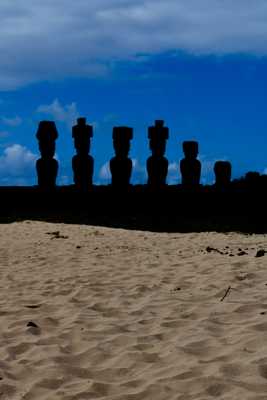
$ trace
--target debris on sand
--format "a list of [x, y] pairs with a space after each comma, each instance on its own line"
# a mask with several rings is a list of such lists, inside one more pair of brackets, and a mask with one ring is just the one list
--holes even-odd
[[257, 257], [263, 257], [265, 255], [266, 251], [262, 249], [258, 250], [255, 256], [255, 257], [259, 258]]

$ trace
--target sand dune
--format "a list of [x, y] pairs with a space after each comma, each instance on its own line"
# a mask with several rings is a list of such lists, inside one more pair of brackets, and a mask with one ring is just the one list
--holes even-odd
[[117, 400], [205, 400], [210, 398], [263, 400], [267, 398], [267, 257], [255, 257], [257, 250], [267, 248], [267, 237], [263, 235], [219, 234], [215, 233], [185, 234], [150, 233], [83, 226], [24, 221], [0, 226], [0, 399], [51, 400], [65, 399], [70, 400], [104, 399]]

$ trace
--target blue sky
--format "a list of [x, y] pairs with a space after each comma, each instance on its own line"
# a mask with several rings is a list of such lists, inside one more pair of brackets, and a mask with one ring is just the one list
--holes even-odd
[[41, 0], [14, 1], [2, 0], [0, 6], [0, 45], [2, 57], [0, 64], [0, 185], [33, 185], [36, 181], [34, 165], [39, 153], [35, 136], [39, 120], [46, 119], [55, 120], [58, 128], [57, 156], [60, 162], [59, 184], [72, 183], [71, 159], [74, 153], [70, 127], [78, 116], [84, 116], [95, 126], [91, 152], [95, 159], [94, 181], [99, 184], [109, 182], [108, 160], [113, 156], [111, 135], [113, 125], [128, 125], [134, 128], [131, 156], [134, 161], [133, 183], [146, 181], [145, 162], [149, 155], [147, 129], [156, 119], [164, 119], [171, 130], [166, 152], [170, 163], [168, 183], [179, 183], [179, 161], [182, 157], [182, 141], [192, 139], [199, 141], [203, 183], [213, 183], [213, 163], [220, 158], [232, 161], [234, 177], [239, 177], [249, 170], [267, 172], [267, 6], [266, 0], [201, 0], [156, 0], [152, 1], [122, 0], [75, 0], [47, 0], [44, 5]]

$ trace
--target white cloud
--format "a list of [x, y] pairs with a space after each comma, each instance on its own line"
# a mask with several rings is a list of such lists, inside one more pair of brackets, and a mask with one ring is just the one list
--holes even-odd
[[33, 168], [36, 160], [37, 156], [25, 147], [19, 144], [13, 144], [5, 149], [3, 154], [0, 158], [0, 171], [2, 172], [4, 171], [11, 175], [22, 175], [25, 170], [27, 171]]
[[19, 185], [31, 182], [35, 179], [35, 163], [38, 156], [25, 147], [19, 144], [14, 144], [6, 148], [5, 148], [3, 153], [0, 157], [0, 176], [1, 184], [12, 184]]
[[167, 180], [168, 184], [177, 184], [179, 183], [181, 179], [180, 174], [180, 170], [179, 163], [175, 162], [170, 162], [168, 168], [168, 173]]
[[204, 184], [209, 183], [213, 183], [214, 179], [215, 179], [213, 175], [214, 175], [214, 165], [217, 160], [208, 158], [204, 155], [200, 155], [199, 158], [199, 159], [201, 163], [201, 177]]
[[138, 159], [134, 158], [133, 160], [132, 158], [133, 166], [132, 177], [131, 182], [134, 184], [145, 184], [147, 181], [147, 173], [146, 168]]
[[74, 102], [70, 104], [66, 105], [62, 105], [57, 98], [50, 104], [44, 105], [40, 105], [37, 109], [38, 114], [39, 113], [44, 114], [51, 116], [57, 122], [62, 122], [66, 124], [69, 129], [71, 128], [76, 121], [76, 120], [79, 116], [79, 112], [78, 112], [76, 103]]
[[17, 116], [13, 117], [9, 117], [11, 118], [6, 117], [2, 117], [1, 119], [2, 123], [8, 126], [12, 127], [16, 127], [22, 124], [22, 118], [18, 117], [20, 116]]
[[221, 161], [228, 161], [228, 158], [225, 156], [218, 158], [209, 159], [206, 155], [201, 155], [200, 154], [199, 159], [201, 162], [201, 182], [204, 184], [213, 184], [215, 181], [214, 166], [216, 162], [216, 161], [220, 160]]
[[99, 178], [100, 180], [105, 182], [106, 181], [110, 181], [111, 179], [111, 174], [109, 166], [109, 162], [106, 162], [105, 164], [101, 166], [99, 173]]
[[0, 7], [1, 22], [0, 31], [1, 37], [0, 50], [4, 57], [1, 62], [0, 71], [0, 89], [7, 89], [42, 80], [63, 79], [67, 77], [101, 76], [106, 74], [113, 61], [130, 59], [138, 54], [152, 54], [172, 50], [183, 50], [196, 54], [222, 54], [238, 52], [260, 55], [267, 55], [267, 0], [122, 0], [45, 0], [28, 0], [24, 2], [20, 0], [1, 0]]

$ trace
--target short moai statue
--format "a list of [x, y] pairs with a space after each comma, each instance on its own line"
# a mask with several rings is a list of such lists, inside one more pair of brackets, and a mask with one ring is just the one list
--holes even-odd
[[45, 189], [53, 189], [56, 185], [56, 181], [58, 170], [58, 160], [54, 159], [55, 151], [55, 144], [58, 134], [56, 126], [53, 121], [41, 121], [38, 128], [37, 132], [36, 137], [39, 143], [39, 150], [42, 157], [36, 161], [36, 167], [38, 178], [38, 187]]
[[214, 166], [214, 170], [216, 182], [215, 183], [216, 187], [221, 188], [226, 188], [230, 185], [231, 181], [231, 174], [232, 170], [231, 163], [228, 161], [217, 161]]
[[72, 159], [72, 165], [74, 181], [75, 185], [78, 189], [85, 190], [89, 188], [92, 184], [93, 177], [94, 161], [93, 157], [89, 155], [91, 142], [91, 138], [93, 137], [93, 127], [86, 124], [86, 118], [77, 118], [77, 125], [73, 126], [72, 131], [72, 136], [74, 140], [74, 145], [77, 153]]
[[132, 170], [132, 160], [128, 156], [130, 149], [130, 142], [133, 137], [133, 129], [129, 127], [113, 127], [113, 145], [115, 153], [115, 157], [110, 160], [110, 170], [112, 178], [112, 186], [118, 189], [124, 189], [129, 187]]
[[156, 120], [155, 125], [148, 128], [148, 132], [149, 144], [152, 155], [148, 158], [147, 163], [148, 185], [155, 188], [159, 188], [166, 185], [166, 180], [168, 172], [168, 160], [164, 156], [166, 149], [166, 142], [169, 137], [169, 129], [166, 127], [164, 127], [164, 120]]
[[194, 141], [183, 141], [183, 150], [185, 158], [181, 160], [180, 165], [180, 169], [182, 177], [182, 184], [187, 187], [194, 187], [200, 184], [201, 168], [201, 162], [197, 159], [198, 153], [198, 142]]

